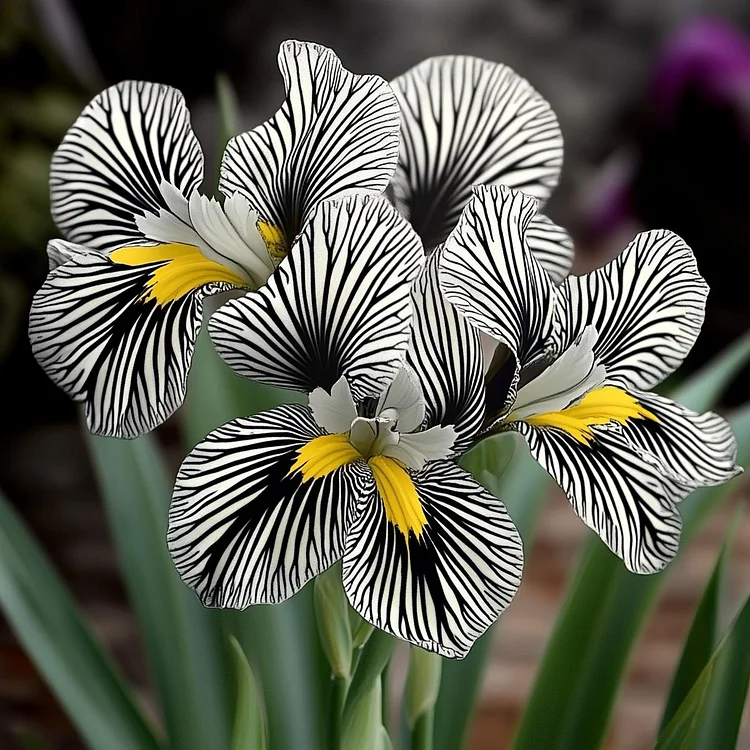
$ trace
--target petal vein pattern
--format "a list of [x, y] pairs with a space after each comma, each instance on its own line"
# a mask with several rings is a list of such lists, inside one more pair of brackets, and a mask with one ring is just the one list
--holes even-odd
[[440, 252], [435, 252], [427, 258], [425, 267], [414, 285], [412, 295], [413, 310], [411, 338], [406, 360], [417, 374], [423, 389], [426, 406], [426, 429], [438, 425], [454, 427], [457, 437], [452, 449], [459, 455], [468, 449], [481, 427], [485, 410], [483, 364], [482, 352], [478, 333], [448, 302], [439, 287]]
[[515, 358], [515, 370], [510, 382], [508, 400], [514, 398], [521, 368], [543, 355], [551, 342], [554, 289], [552, 281], [528, 248], [524, 235], [534, 215], [536, 205], [533, 198], [502, 186], [474, 187], [474, 195], [462, 215], [458, 225], [444, 245], [439, 274], [441, 289], [450, 303], [476, 328], [508, 346]]
[[556, 307], [555, 348], [560, 353], [579, 336], [586, 326], [594, 325], [600, 335], [594, 349], [595, 358], [606, 368], [609, 379], [624, 386], [646, 390], [658, 384], [681, 363], [694, 344], [702, 325], [708, 288], [698, 271], [693, 253], [677, 235], [666, 231], [652, 231], [639, 234], [620, 256], [602, 268], [580, 277], [569, 277], [560, 288]]
[[[202, 277], [203, 285], [196, 289], [183, 289], [181, 275], [169, 279], [170, 260], [134, 265], [119, 263], [100, 253], [70, 250], [71, 258], [52, 272], [33, 299], [30, 315], [29, 334], [34, 355], [49, 377], [73, 399], [84, 403], [89, 427], [96, 434], [131, 438], [151, 430], [174, 412], [183, 401], [190, 360], [201, 321], [203, 296], [232, 287], [220, 277]], [[188, 255], [196, 249], [187, 247]]]
[[189, 114], [180, 91], [158, 84], [126, 81], [106, 89], [90, 103], [67, 133], [52, 159], [50, 175], [51, 210], [55, 222], [68, 239], [97, 249], [108, 250], [144, 240], [136, 224], [136, 217], [169, 208], [160, 186], [165, 181], [187, 196], [198, 187], [203, 177], [203, 154], [190, 125]]
[[319, 206], [294, 247], [264, 288], [224, 305], [210, 320], [209, 331], [220, 355], [237, 373], [274, 386], [311, 392], [319, 386], [328, 391], [345, 374], [356, 402], [367, 396], [378, 396], [386, 383], [394, 378], [408, 344], [411, 312], [410, 288], [423, 263], [422, 245], [411, 228], [385, 200], [356, 196], [339, 201], [330, 201]]
[[497, 618], [510, 602], [519, 586], [523, 561], [522, 545], [517, 532], [502, 504], [451, 461], [434, 461], [412, 477], [426, 523], [419, 538], [405, 536], [388, 518], [386, 508], [375, 492], [362, 498], [347, 539], [343, 570], [344, 586], [352, 606], [369, 622], [425, 649], [453, 658], [465, 657], [474, 642]]
[[504, 184], [545, 200], [557, 182], [562, 162], [562, 136], [555, 116], [546, 101], [523, 79], [506, 66], [471, 57], [448, 56], [428, 59], [392, 82], [402, 115], [400, 157], [393, 184], [397, 205], [419, 233], [428, 249], [443, 242], [458, 220], [460, 213], [471, 197], [472, 186], [478, 184]]
[[169, 516], [167, 544], [181, 578], [194, 589], [206, 606], [240, 608], [259, 603], [277, 603], [291, 596], [313, 577], [327, 568], [343, 555], [345, 533], [357, 498], [375, 488], [368, 471], [356, 463], [343, 466], [322, 478], [304, 481], [301, 473], [290, 470], [301, 448], [322, 435], [308, 408], [300, 405], [285, 405], [264, 413], [232, 421], [212, 433], [189, 454], [179, 472]]
[[594, 427], [595, 439], [589, 444], [584, 444], [562, 430], [541, 428], [519, 421], [511, 424], [528, 442], [532, 455], [563, 489], [578, 516], [600, 536], [610, 549], [624, 561], [627, 568], [635, 573], [654, 573], [664, 568], [677, 552], [681, 530], [681, 519], [675, 505], [692, 489], [666, 475], [658, 461], [639, 456], [619, 430]]
[[359, 191], [380, 195], [385, 189], [395, 169], [398, 156], [399, 128], [398, 104], [388, 84], [376, 75], [359, 76], [345, 70], [332, 51], [316, 44], [287, 41], [281, 45], [278, 59], [286, 90], [286, 100], [274, 117], [260, 126], [231, 140], [222, 160], [220, 188], [227, 195], [239, 191], [260, 214], [261, 219], [283, 232], [286, 249], [290, 246], [316, 206], [322, 201]]

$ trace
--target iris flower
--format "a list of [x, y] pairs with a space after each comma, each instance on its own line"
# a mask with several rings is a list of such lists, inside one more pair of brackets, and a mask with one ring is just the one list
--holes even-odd
[[222, 158], [220, 186], [223, 203], [199, 193], [204, 174], [203, 153], [190, 125], [189, 113], [181, 93], [164, 85], [129, 81], [113, 86], [94, 98], [65, 136], [52, 161], [50, 180], [52, 214], [65, 239], [49, 242], [50, 274], [32, 303], [29, 334], [35, 356], [52, 380], [84, 406], [89, 427], [94, 433], [130, 438], [154, 428], [178, 408], [184, 397], [190, 361], [201, 322], [203, 298], [229, 289], [255, 289], [265, 283], [317, 206], [324, 200], [358, 191], [378, 195], [385, 189], [397, 165], [399, 108], [388, 84], [378, 77], [355, 75], [344, 69], [332, 51], [318, 45], [291, 41], [281, 44], [278, 63], [286, 86], [286, 100], [272, 119], [230, 141]]
[[484, 417], [484, 383], [479, 335], [445, 301], [438, 288], [438, 253], [427, 259], [416, 233], [386, 200], [359, 196], [320, 205], [266, 287], [225, 304], [212, 318], [208, 329], [222, 357], [240, 374], [276, 386], [309, 392], [309, 405], [291, 404], [233, 421], [214, 431], [187, 456], [178, 475], [169, 517], [168, 545], [179, 573], [206, 605], [236, 608], [283, 601], [342, 557], [343, 584], [352, 606], [369, 622], [401, 638], [449, 657], [462, 657], [509, 603], [521, 580], [522, 542], [503, 505], [456, 463], [478, 433]]
[[[427, 59], [391, 82], [401, 110], [401, 141], [398, 165], [391, 186], [392, 196], [397, 207], [419, 234], [428, 252], [441, 245], [454, 228], [463, 209], [470, 199], [473, 185], [504, 184], [545, 201], [558, 181], [563, 158], [563, 139], [555, 114], [541, 95], [526, 81], [507, 66], [468, 56], [444, 56]], [[566, 231], [541, 214], [533, 218], [526, 234], [527, 242], [557, 284], [569, 273], [573, 258], [573, 245]]]
[[677, 504], [695, 488], [723, 483], [741, 471], [735, 466], [736, 442], [728, 424], [715, 413], [697, 414], [665, 397], [649, 392], [681, 363], [701, 330], [708, 288], [698, 271], [692, 251], [673, 232], [655, 231], [639, 234], [620, 256], [605, 267], [579, 277], [569, 277], [558, 289], [529, 250], [526, 235], [536, 208], [533, 197], [499, 186], [477, 187], [454, 232], [445, 243], [440, 262], [440, 286], [450, 303], [474, 326], [500, 343], [489, 371], [486, 434], [513, 429], [525, 438], [534, 457], [564, 490], [575, 511], [635, 573], [651, 573], [662, 569], [677, 552], [681, 526]]

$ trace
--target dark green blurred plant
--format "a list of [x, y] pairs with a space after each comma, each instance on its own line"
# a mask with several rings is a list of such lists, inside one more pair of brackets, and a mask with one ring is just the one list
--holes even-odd
[[88, 98], [85, 85], [76, 78], [58, 52], [45, 38], [32, 6], [24, 0], [4, 0], [0, 7], [0, 68], [4, 71], [0, 79], [0, 359], [4, 358], [26, 326], [25, 313], [31, 296], [43, 279], [47, 269], [45, 248], [47, 240], [58, 234], [50, 216], [48, 186], [49, 163], [52, 153]]

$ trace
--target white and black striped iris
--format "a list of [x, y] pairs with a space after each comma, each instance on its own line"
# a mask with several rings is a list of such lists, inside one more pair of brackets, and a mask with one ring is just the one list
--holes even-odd
[[34, 355], [50, 377], [74, 399], [84, 404], [89, 428], [97, 434], [131, 438], [153, 429], [171, 415], [183, 402], [190, 363], [201, 321], [204, 296], [232, 289], [255, 289], [263, 285], [281, 263], [288, 248], [320, 202], [353, 192], [377, 196], [383, 193], [394, 173], [398, 155], [399, 129], [398, 103], [389, 85], [377, 76], [353, 74], [345, 69], [331, 50], [315, 44], [287, 41], [281, 45], [278, 62], [286, 88], [286, 99], [272, 119], [230, 141], [222, 158], [219, 201], [199, 192], [204, 175], [202, 150], [191, 127], [189, 113], [180, 92], [161, 84], [127, 81], [107, 89], [93, 99], [67, 133], [52, 159], [50, 182], [52, 214], [65, 239], [49, 243], [50, 274], [31, 305], [30, 336]]
[[[239, 373], [270, 384], [309, 392], [309, 406], [290, 405], [232, 422], [210, 434], [185, 460], [178, 476], [170, 516], [168, 544], [181, 578], [210, 606], [238, 607], [284, 600], [338, 559], [343, 559], [343, 584], [352, 605], [365, 619], [407, 641], [450, 657], [462, 657], [509, 603], [521, 581], [522, 542], [502, 504], [456, 463], [478, 434], [484, 415], [482, 358], [478, 335], [445, 300], [438, 289], [439, 256], [426, 257], [416, 233], [388, 202], [357, 196], [320, 205], [279, 269], [264, 288], [227, 304], [213, 317], [209, 330], [220, 353]], [[316, 453], [317, 445], [330, 446], [330, 453]], [[316, 279], [313, 290], [304, 282]]]
[[616, 260], [590, 274], [569, 277], [558, 287], [533, 252], [528, 237], [536, 208], [534, 198], [504, 187], [475, 187], [473, 197], [441, 251], [440, 289], [465, 320], [499, 346], [486, 358], [489, 378], [485, 431], [515, 430], [525, 437], [533, 456], [564, 489], [576, 512], [634, 572], [649, 573], [662, 569], [677, 552], [681, 528], [677, 503], [697, 487], [723, 483], [737, 474], [735, 439], [727, 423], [715, 413], [697, 414], [649, 390], [679, 366], [700, 332], [708, 288], [698, 272], [693, 252], [672, 232], [658, 231], [640, 233]]

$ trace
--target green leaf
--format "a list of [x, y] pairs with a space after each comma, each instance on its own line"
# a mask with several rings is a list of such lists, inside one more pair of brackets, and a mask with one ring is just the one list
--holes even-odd
[[[505, 504], [524, 542], [525, 550], [530, 550], [534, 525], [547, 493], [550, 478], [531, 456], [522, 438], [514, 433], [505, 433], [485, 440], [463, 457], [462, 466]], [[443, 665], [441, 685], [435, 712], [434, 750], [455, 750], [464, 746], [479, 697], [493, 639], [502, 622], [502, 616], [497, 624], [478, 640], [464, 660], [446, 660]]]
[[725, 350], [685, 381], [678, 391], [675, 400], [693, 410], [700, 412], [713, 408], [732, 379], [750, 359], [750, 331], [736, 340]]
[[9, 623], [86, 742], [92, 749], [107, 748], [113, 750], [157, 750], [161, 746], [153, 731], [138, 709], [113, 664], [96, 641], [65, 587], [35, 541], [5, 498], [0, 494], [0, 604]]
[[271, 388], [238, 376], [224, 363], [216, 352], [208, 334], [205, 329], [199, 334], [188, 381], [188, 391], [185, 405], [181, 411], [186, 448], [190, 449], [204, 438], [212, 430], [233, 419], [265, 411], [284, 403], [305, 403], [304, 394]]
[[380, 678], [392, 655], [396, 641], [392, 636], [379, 629], [375, 629], [365, 645], [361, 648], [361, 654], [348, 693], [344, 709], [344, 723], [348, 721], [348, 717], [356, 711], [359, 703], [367, 698], [371, 691], [373, 686]]
[[440, 687], [443, 658], [436, 654], [428, 652], [412, 645], [410, 652], [409, 667], [404, 696], [407, 722], [409, 726], [413, 728], [420, 717], [435, 707]]
[[379, 674], [370, 685], [369, 690], [360, 697], [349, 713], [345, 715], [341, 745], [341, 750], [381, 750], [383, 746], [382, 726], [381, 722], [382, 710], [382, 695], [380, 677]]
[[349, 612], [350, 607], [342, 583], [340, 561], [315, 578], [313, 583], [314, 599], [314, 608], [318, 632], [323, 650], [328, 660], [333, 676], [348, 681], [351, 675], [352, 649], [352, 635]]
[[656, 750], [735, 750], [750, 679], [750, 600], [748, 597], [728, 633], [714, 653], [695, 684], [667, 727], [658, 739]]
[[241, 121], [237, 97], [231, 82], [227, 75], [221, 73], [216, 76], [216, 93], [219, 115], [219, 143], [218, 153], [220, 159], [229, 140], [242, 131]]
[[[284, 603], [271, 606], [254, 606], [242, 611], [223, 610], [220, 614], [226, 629], [236, 637], [260, 681], [267, 712], [269, 745], [275, 750], [316, 750], [324, 747], [325, 698], [328, 685], [328, 666], [319, 644], [314, 622], [311, 585]], [[205, 330], [199, 337], [189, 379], [186, 403], [182, 411], [185, 443], [188, 449], [199, 442], [213, 429], [231, 419], [255, 413], [292, 400], [301, 400], [300, 395], [272, 389], [238, 377], [218, 357]]]
[[240, 645], [235, 637], [230, 637], [230, 645], [234, 661], [237, 680], [235, 718], [232, 733], [230, 750], [266, 750], [265, 726], [262, 699], [254, 674]]
[[158, 691], [170, 743], [181, 750], [203, 750], [209, 746], [226, 747], [229, 741], [230, 695], [229, 665], [220, 620], [216, 612], [206, 609], [179, 578], [166, 546], [166, 529], [172, 482], [162, 460], [158, 444], [150, 434], [128, 441], [91, 436], [87, 432], [89, 448], [132, 605], [139, 621], [153, 678]]
[[737, 513], [723, 544], [714, 569], [697, 608], [671, 687], [661, 724], [662, 730], [667, 726], [708, 662], [717, 643], [720, 624], [722, 593], [731, 550], [731, 544], [740, 516], [741, 509]]
[[[599, 747], [606, 733], [612, 708], [631, 651], [665, 581], [668, 571], [650, 576], [640, 576], [629, 573], [621, 561], [595, 536], [588, 545], [571, 586], [549, 642], [515, 740], [514, 749], [519, 750], [553, 747], [557, 750], [578, 750], [583, 747]], [[690, 540], [708, 516], [733, 489], [734, 482], [717, 487], [702, 488], [683, 500], [680, 509], [683, 520], [682, 546]], [[750, 461], [750, 405], [742, 408], [730, 421], [738, 440], [738, 464], [747, 465]]]

